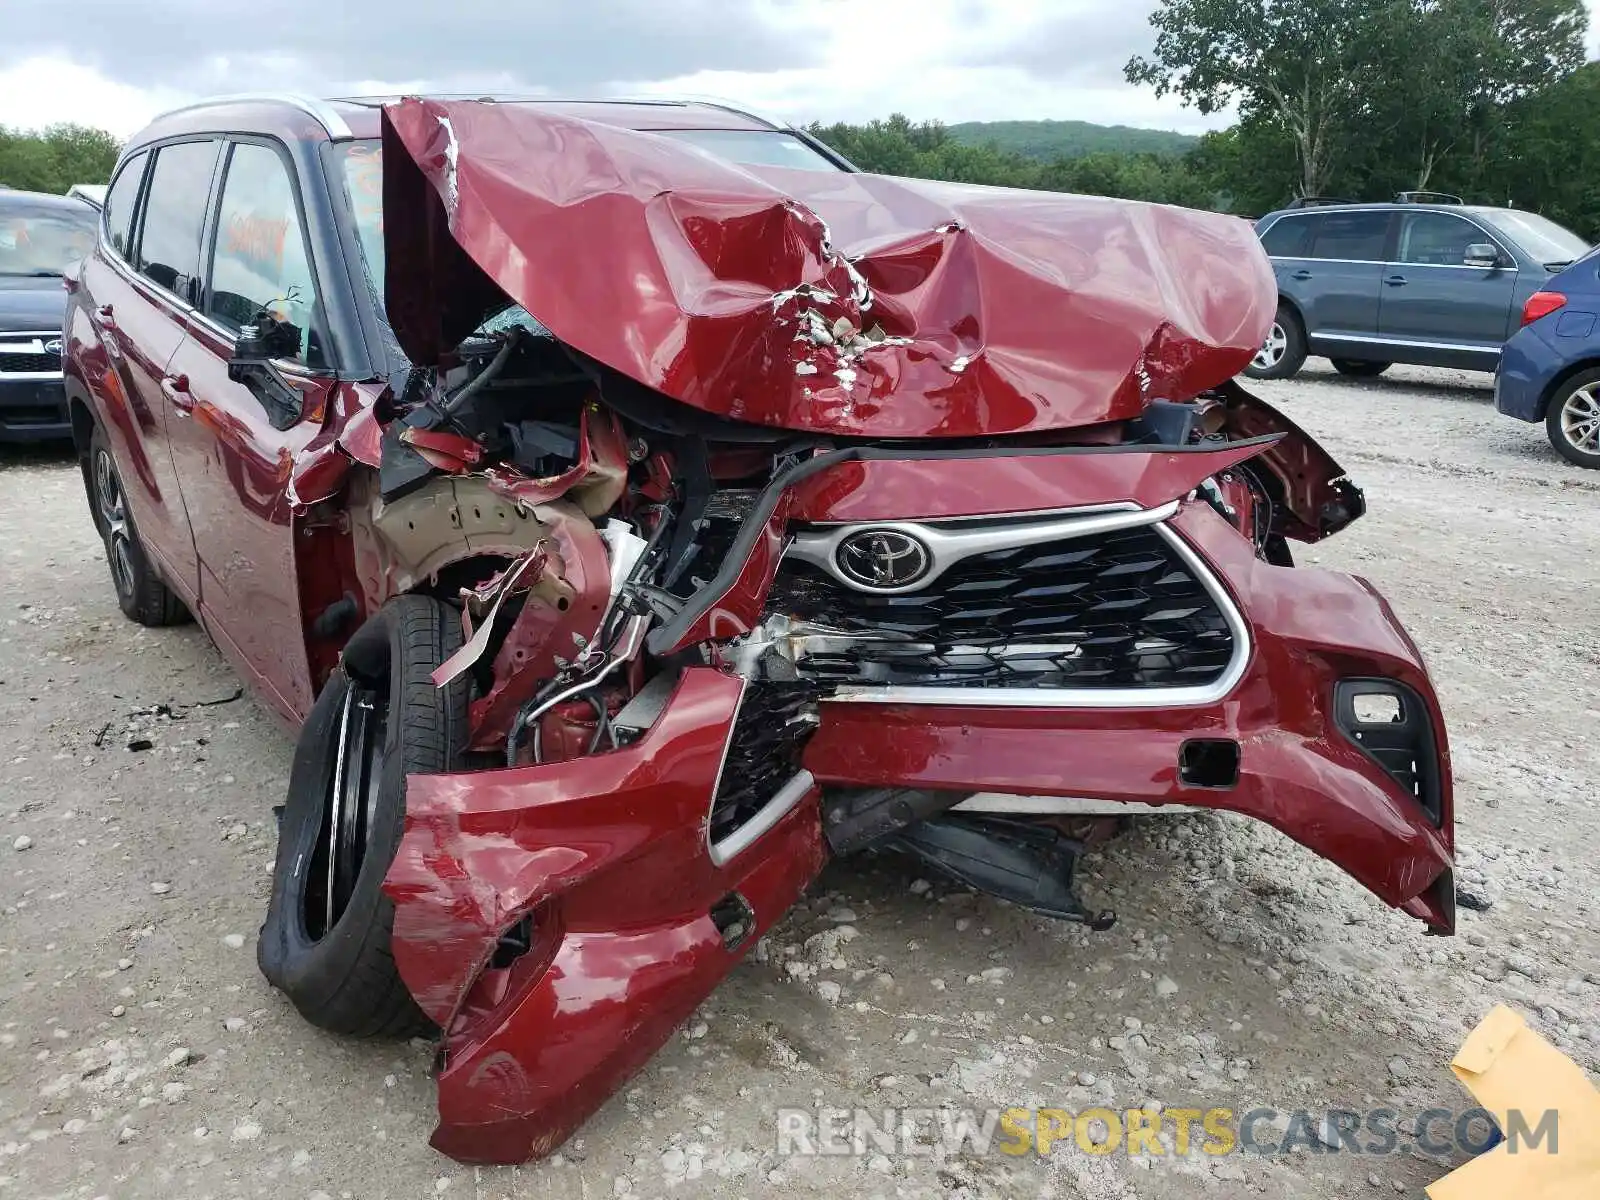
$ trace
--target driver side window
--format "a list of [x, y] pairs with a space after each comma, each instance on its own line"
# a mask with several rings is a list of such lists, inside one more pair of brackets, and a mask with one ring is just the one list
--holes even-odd
[[300, 333], [298, 361], [313, 369], [327, 366], [317, 326], [319, 310], [316, 286], [302, 229], [294, 184], [284, 160], [272, 149], [262, 144], [241, 142], [232, 147], [219, 208], [209, 288], [206, 294], [206, 315], [234, 332], [264, 309], [296, 326]]

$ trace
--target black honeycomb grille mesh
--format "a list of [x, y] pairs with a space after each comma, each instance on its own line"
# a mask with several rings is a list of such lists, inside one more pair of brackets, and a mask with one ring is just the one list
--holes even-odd
[[870, 640], [848, 642], [801, 660], [803, 678], [825, 683], [996, 688], [1161, 688], [1205, 686], [1223, 675], [1234, 653], [1234, 637], [1215, 599], [1164, 537], [1151, 528], [1143, 527], [1031, 546], [997, 550], [960, 560], [925, 589], [900, 595], [874, 595], [850, 589], [813, 564], [786, 559], [770, 592], [769, 609], [847, 633], [876, 635]]

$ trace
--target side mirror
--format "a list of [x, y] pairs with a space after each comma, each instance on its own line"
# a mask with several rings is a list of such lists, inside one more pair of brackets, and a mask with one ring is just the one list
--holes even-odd
[[303, 396], [288, 381], [273, 361], [298, 356], [301, 345], [301, 331], [294, 324], [263, 310], [251, 322], [240, 328], [228, 366], [229, 379], [248, 388], [261, 404], [275, 429], [286, 430], [303, 418]]
[[252, 322], [242, 327], [235, 341], [234, 360], [265, 360], [294, 357], [299, 354], [301, 343], [301, 330], [291, 322], [279, 318], [265, 310], [258, 312]]
[[1493, 268], [1500, 265], [1500, 253], [1495, 245], [1487, 243], [1469, 245], [1464, 254], [1463, 265], [1470, 267]]

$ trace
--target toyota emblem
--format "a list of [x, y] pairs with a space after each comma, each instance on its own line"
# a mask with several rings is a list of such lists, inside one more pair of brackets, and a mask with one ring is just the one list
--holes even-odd
[[852, 533], [839, 544], [835, 559], [839, 570], [846, 580], [865, 590], [889, 591], [905, 588], [926, 576], [932, 564], [931, 552], [924, 543], [912, 535], [893, 529], [874, 529]]

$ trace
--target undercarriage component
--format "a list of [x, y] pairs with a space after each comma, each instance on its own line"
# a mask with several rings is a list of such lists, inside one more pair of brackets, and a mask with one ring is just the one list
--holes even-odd
[[962, 798], [960, 793], [927, 791], [900, 788], [844, 789], [827, 792], [823, 804], [824, 835], [835, 855], [845, 855], [868, 847], [901, 831], [911, 824], [955, 806]]
[[1115, 914], [1108, 910], [1091, 912], [1082, 905], [1072, 890], [1073, 874], [1083, 844], [1048, 826], [998, 817], [967, 817], [951, 815], [917, 822], [901, 831], [889, 844], [909, 852], [958, 881], [1041, 914], [1086, 924], [1097, 932], [1108, 929], [1116, 922]]

